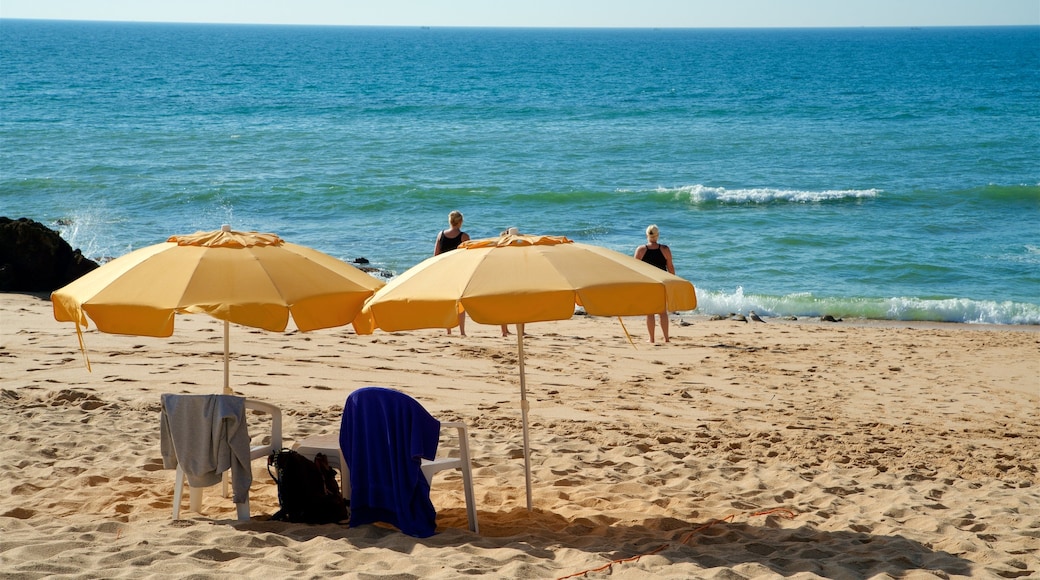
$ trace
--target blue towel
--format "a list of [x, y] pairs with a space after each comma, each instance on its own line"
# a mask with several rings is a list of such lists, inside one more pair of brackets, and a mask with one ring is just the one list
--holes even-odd
[[379, 387], [366, 387], [353, 392], [347, 399], [343, 414], [340, 432], [340, 445], [348, 467], [351, 487], [350, 527], [381, 521], [392, 524], [406, 534], [417, 537], [427, 537], [434, 534], [436, 527], [436, 512], [429, 497], [430, 487], [421, 470], [421, 458], [435, 459], [441, 422], [434, 418], [415, 400], [401, 392]]

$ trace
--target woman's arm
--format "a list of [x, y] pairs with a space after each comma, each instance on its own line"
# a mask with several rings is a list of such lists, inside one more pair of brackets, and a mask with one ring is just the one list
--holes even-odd
[[670, 250], [668, 246], [662, 245], [661, 247], [662, 253], [666, 259], [666, 268], [668, 272], [674, 275], [675, 271]]

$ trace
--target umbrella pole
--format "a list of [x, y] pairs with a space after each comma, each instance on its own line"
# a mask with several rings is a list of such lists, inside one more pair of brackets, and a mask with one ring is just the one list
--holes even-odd
[[531, 480], [530, 451], [528, 429], [528, 404], [526, 394], [523, 341], [524, 333], [524, 323], [517, 323], [517, 334], [519, 369], [521, 396], [521, 404], [523, 435], [525, 470], [527, 510], [532, 512], [532, 497]]
[[224, 394], [233, 394], [233, 393], [229, 385], [229, 321], [224, 319]]

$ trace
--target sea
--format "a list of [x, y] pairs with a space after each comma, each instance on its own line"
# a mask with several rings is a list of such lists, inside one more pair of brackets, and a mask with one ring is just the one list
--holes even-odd
[[531, 234], [558, 235], [632, 254], [653, 223], [672, 252], [677, 273], [697, 286], [700, 315], [757, 312], [761, 315], [1025, 325], [1040, 323], [1040, 27], [777, 29], [551, 29], [220, 25], [46, 21], [0, 19], [0, 216], [31, 218], [53, 228], [91, 259], [106, 260], [179, 234], [221, 228], [270, 232], [350, 262], [362, 257], [390, 278], [428, 258], [451, 210], [464, 212], [464, 229], [472, 238], [494, 237], [509, 226]]

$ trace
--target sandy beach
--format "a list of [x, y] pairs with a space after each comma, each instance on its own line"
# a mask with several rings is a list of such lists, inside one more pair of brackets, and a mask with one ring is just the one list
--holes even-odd
[[49, 300], [33, 295], [3, 294], [0, 299], [0, 578], [294, 577], [406, 578], [562, 578], [587, 572], [588, 578], [1040, 578], [1040, 334], [1036, 327], [767, 320], [766, 324], [674, 317], [671, 344], [646, 345], [643, 318], [624, 319], [633, 346], [617, 319], [585, 317], [528, 325], [525, 343], [535, 509], [525, 508], [516, 340], [499, 336], [499, 329], [470, 322], [466, 339], [435, 330], [359, 336], [349, 327], [313, 332], [270, 333], [231, 326], [231, 383], [237, 393], [281, 406], [287, 446], [306, 435], [336, 431], [344, 399], [353, 390], [370, 384], [402, 389], [443, 421], [464, 420], [470, 428], [480, 535], [468, 531], [460, 476], [453, 471], [436, 476], [431, 496], [438, 511], [438, 534], [415, 539], [386, 526], [302, 525], [268, 520], [278, 509], [276, 489], [263, 461], [254, 461], [250, 522], [236, 522], [233, 503], [207, 488], [201, 515], [183, 509], [180, 520], [171, 520], [174, 471], [162, 469], [159, 445], [159, 395], [164, 392], [217, 393], [223, 382], [221, 323], [206, 316], [180, 316], [173, 337], [160, 339], [84, 333], [92, 370], [88, 373], [73, 326], [54, 321]]

